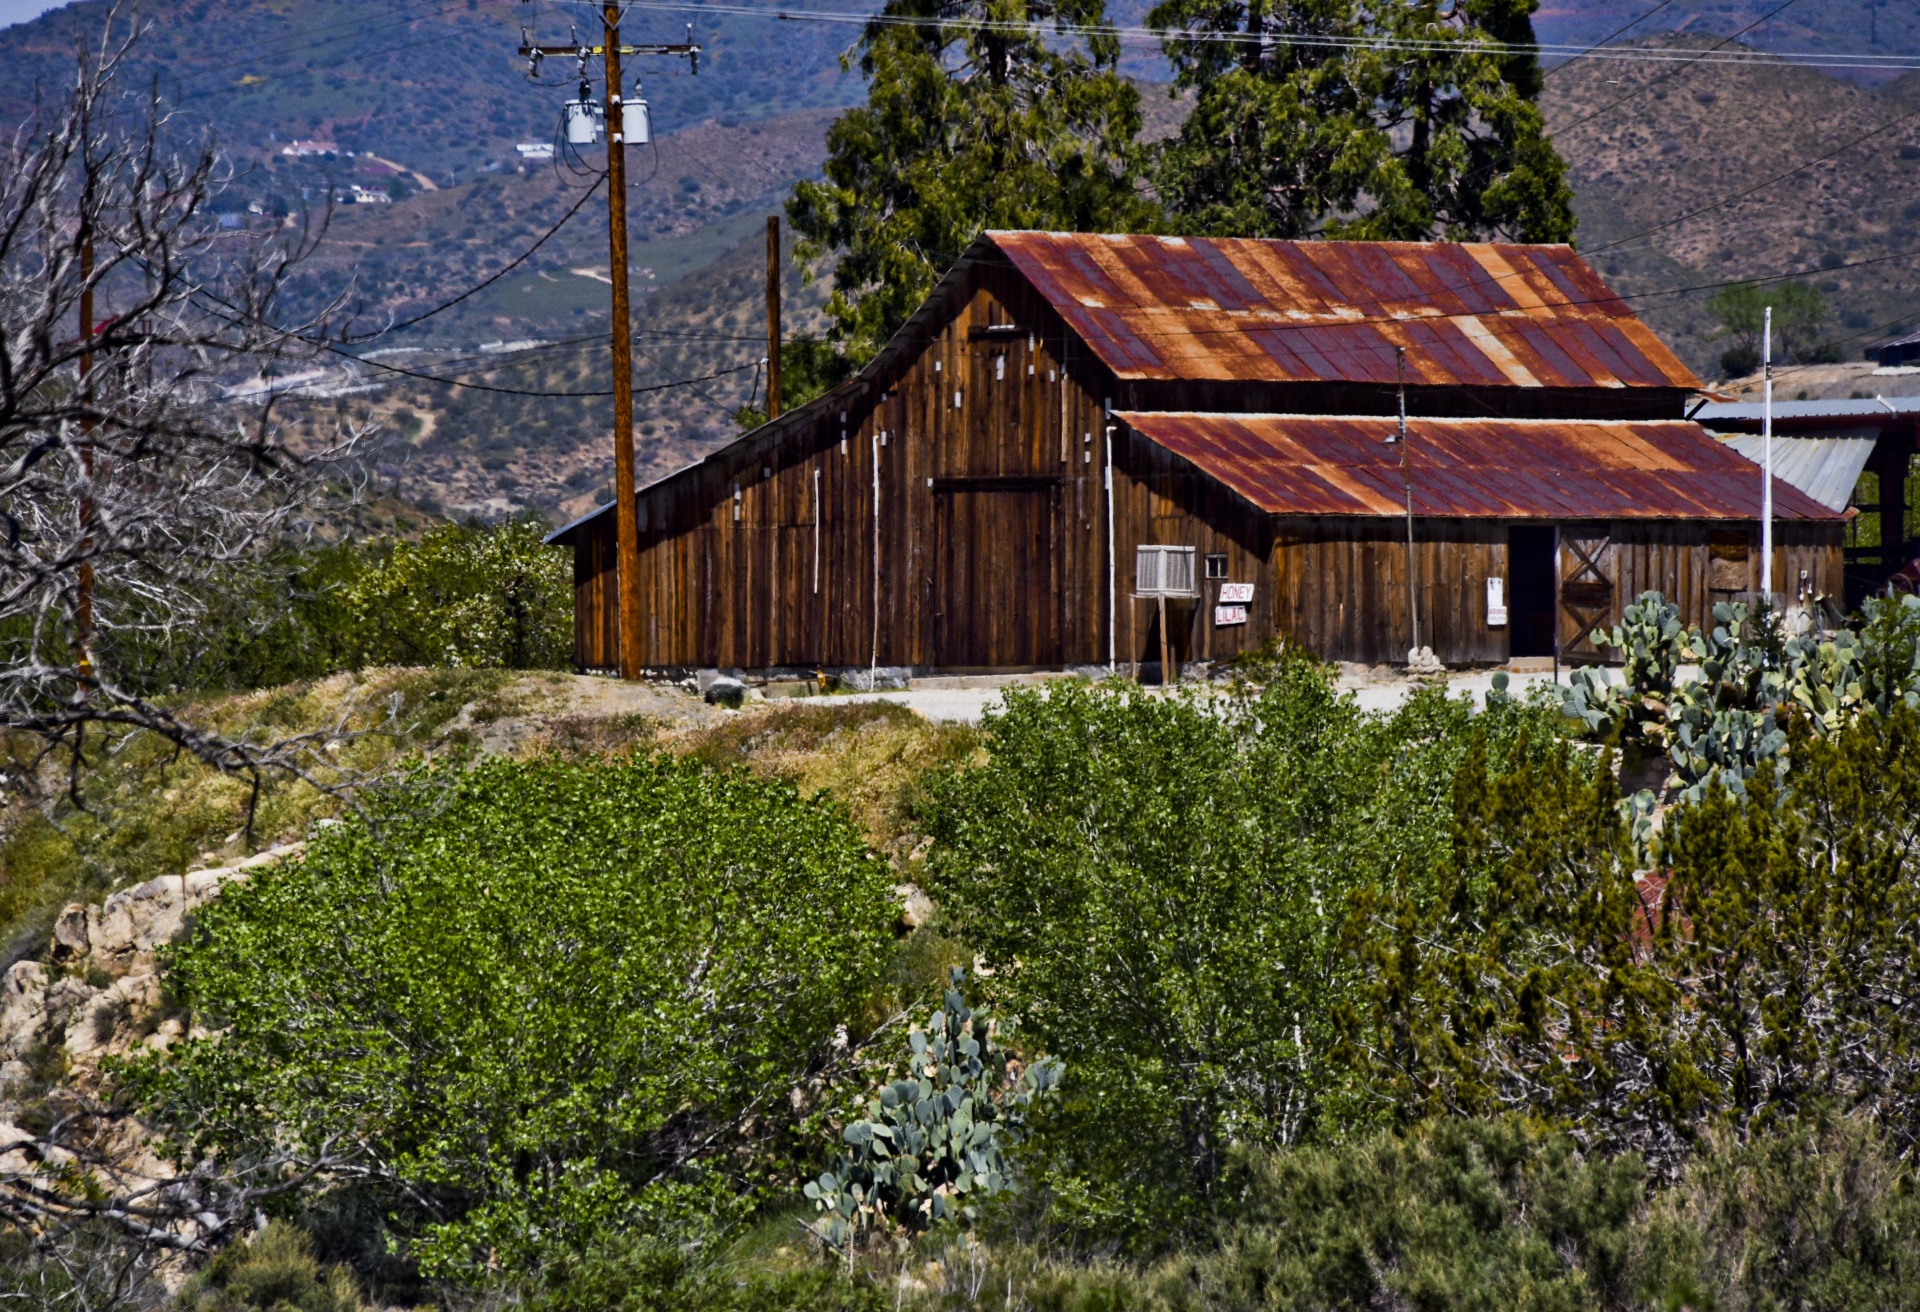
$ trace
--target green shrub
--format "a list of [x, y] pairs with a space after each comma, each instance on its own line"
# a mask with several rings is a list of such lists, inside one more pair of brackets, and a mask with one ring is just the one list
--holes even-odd
[[835, 1029], [850, 1023], [858, 1040], [864, 1007], [891, 954], [891, 877], [833, 803], [803, 801], [790, 785], [659, 758], [583, 765], [497, 763], [424, 777], [375, 802], [369, 818], [326, 829], [301, 861], [236, 887], [198, 914], [196, 937], [173, 956], [173, 988], [213, 1033], [127, 1075], [151, 1112], [223, 1160], [349, 1144], [352, 1171], [391, 1200], [396, 1234], [431, 1272], [524, 1271], [623, 1225], [694, 1239], [749, 1206], [802, 1135], [795, 1099], [836, 1060]]
[[1644, 1208], [1643, 1169], [1635, 1159], [1583, 1160], [1569, 1142], [1513, 1121], [1442, 1123], [1411, 1137], [1383, 1136], [1338, 1146], [1248, 1155], [1235, 1189], [1239, 1216], [1217, 1251], [1162, 1270], [1152, 1285], [1162, 1307], [1222, 1312], [1401, 1307], [1497, 1312], [1591, 1312], [1640, 1306], [1635, 1281], [1635, 1228]]
[[362, 1304], [352, 1275], [341, 1265], [323, 1269], [314, 1256], [312, 1242], [302, 1230], [277, 1220], [250, 1239], [230, 1245], [183, 1287], [176, 1303], [181, 1312], [361, 1312]]
[[1396, 892], [1354, 927], [1373, 1007], [1357, 1048], [1379, 1094], [1405, 1122], [1520, 1108], [1558, 1123], [1592, 1146], [1634, 1150], [1668, 1171], [1716, 1127], [1746, 1135], [1793, 1122], [1833, 1097], [1875, 1119], [1904, 1151], [1920, 1143], [1920, 954], [1920, 715], [1900, 704], [1888, 717], [1866, 712], [1832, 736], [1798, 733], [1791, 776], [1764, 762], [1738, 796], [1713, 781], [1699, 801], [1674, 805], [1653, 845], [1650, 877], [1620, 811], [1609, 759], [1573, 749], [1474, 752], [1456, 782], [1454, 851], [1435, 902]]
[[788, 1268], [735, 1270], [698, 1261], [682, 1247], [663, 1243], [650, 1236], [610, 1237], [585, 1251], [557, 1260], [525, 1297], [527, 1312], [884, 1312], [898, 1307], [894, 1296], [864, 1275], [810, 1263]]
[[543, 526], [516, 520], [491, 529], [447, 524], [430, 530], [415, 542], [401, 542], [345, 586], [342, 602], [353, 616], [352, 655], [357, 664], [446, 665], [474, 667], [557, 668], [568, 664], [572, 649], [572, 578], [568, 551], [543, 545]]
[[[1231, 1144], [1289, 1144], [1377, 1112], [1352, 1104], [1337, 1056], [1357, 978], [1340, 939], [1350, 895], [1385, 881], [1426, 888], [1447, 850], [1452, 778], [1473, 724], [1467, 703], [1424, 692], [1391, 717], [1371, 717], [1334, 692], [1324, 668], [1288, 655], [1258, 689], [1164, 697], [1124, 689], [1055, 683], [1046, 694], [1009, 690], [1005, 712], [985, 720], [986, 765], [939, 775], [929, 786], [930, 881], [954, 932], [981, 952], [996, 973], [983, 985], [1035, 1044], [1067, 1064], [1060, 1095], [1035, 1113], [1025, 1160], [1050, 1220], [1132, 1245], [1160, 1246], [1200, 1223]], [[1546, 714], [1505, 703], [1483, 717], [1500, 732]]]

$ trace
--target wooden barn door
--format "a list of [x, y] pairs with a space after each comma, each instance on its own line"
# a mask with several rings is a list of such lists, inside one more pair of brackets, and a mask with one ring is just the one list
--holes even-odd
[[1055, 534], [1058, 481], [1016, 478], [935, 479], [934, 488], [936, 539], [932, 611], [935, 665], [946, 668], [1059, 666], [1062, 654]]
[[1560, 654], [1572, 659], [1598, 659], [1605, 654], [1590, 642], [1594, 628], [1612, 624], [1615, 602], [1615, 574], [1610, 525], [1568, 525], [1560, 528], [1559, 596], [1560, 600]]

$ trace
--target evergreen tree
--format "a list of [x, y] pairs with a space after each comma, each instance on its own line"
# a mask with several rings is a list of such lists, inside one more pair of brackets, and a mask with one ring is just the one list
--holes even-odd
[[1119, 42], [1108, 34], [1082, 38], [1069, 29], [1103, 22], [1102, 0], [890, 0], [881, 17], [866, 27], [858, 47], [857, 66], [870, 82], [868, 105], [845, 113], [829, 130], [825, 179], [800, 183], [787, 207], [805, 258], [837, 251], [836, 289], [828, 305], [836, 337], [855, 361], [865, 361], [896, 330], [980, 231], [991, 228], [1126, 231], [1150, 226], [1157, 212], [1137, 186], [1139, 94], [1116, 70]]
[[1160, 151], [1157, 185], [1179, 230], [1197, 234], [1397, 240], [1498, 238], [1533, 241], [1568, 241], [1576, 225], [1564, 164], [1547, 138], [1537, 102], [1542, 77], [1531, 47], [1533, 0], [1161, 0], [1147, 21], [1162, 30], [1179, 86], [1198, 93], [1182, 132]]

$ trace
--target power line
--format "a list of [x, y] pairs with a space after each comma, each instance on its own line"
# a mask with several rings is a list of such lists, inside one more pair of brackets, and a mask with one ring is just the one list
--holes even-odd
[[1790, 0], [1705, 52], [1681, 47], [1594, 48], [1554, 43], [1509, 43], [1482, 38], [1426, 39], [1288, 32], [1244, 33], [1077, 23], [1029, 23], [973, 18], [943, 19], [831, 10], [771, 10], [749, 5], [668, 0], [629, 0], [629, 7], [711, 15], [722, 14], [779, 21], [989, 31], [1041, 39], [1051, 34], [1196, 44], [1258, 44], [1275, 42], [1326, 49], [1423, 53], [1473, 53], [1509, 57], [1529, 55], [1628, 62], [1675, 63], [1684, 67], [1703, 62], [1843, 68], [1867, 71], [1909, 71], [1920, 69], [1920, 55], [1865, 55], [1804, 50], [1763, 51], [1724, 47], [1799, 0]]
[[356, 344], [374, 340], [387, 334], [401, 331], [452, 308], [492, 285], [529, 259], [570, 221], [597, 191], [606, 175], [603, 171], [591, 186], [584, 190], [569, 209], [525, 251], [486, 279], [433, 308], [374, 333], [356, 337], [350, 336], [339, 338], [343, 343]]
[[[1733, 42], [1795, 4], [1799, 0], [1786, 0], [1780, 5], [1699, 55], [1696, 59], [1688, 61], [1680, 67], [1652, 78], [1614, 101], [1590, 113], [1560, 131], [1571, 131], [1608, 113], [1696, 63], [1717, 55]], [[1868, 67], [1865, 65], [1835, 64], [1828, 67]], [[1724, 62], [1716, 57], [1710, 62]]]
[[1661, 0], [1654, 7], [1595, 42], [1580, 54], [1546, 71], [1544, 76], [1550, 77], [1561, 69], [1569, 66], [1578, 59], [1587, 57], [1616, 40], [1630, 30], [1673, 4], [1676, 0]]

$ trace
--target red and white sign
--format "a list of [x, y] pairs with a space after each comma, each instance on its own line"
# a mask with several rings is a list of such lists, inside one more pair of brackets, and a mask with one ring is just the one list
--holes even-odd
[[1219, 601], [1223, 603], [1252, 603], [1254, 596], [1254, 583], [1221, 583]]
[[1214, 622], [1217, 627], [1243, 625], [1248, 622], [1248, 613], [1245, 605], [1219, 605], [1214, 608]]

